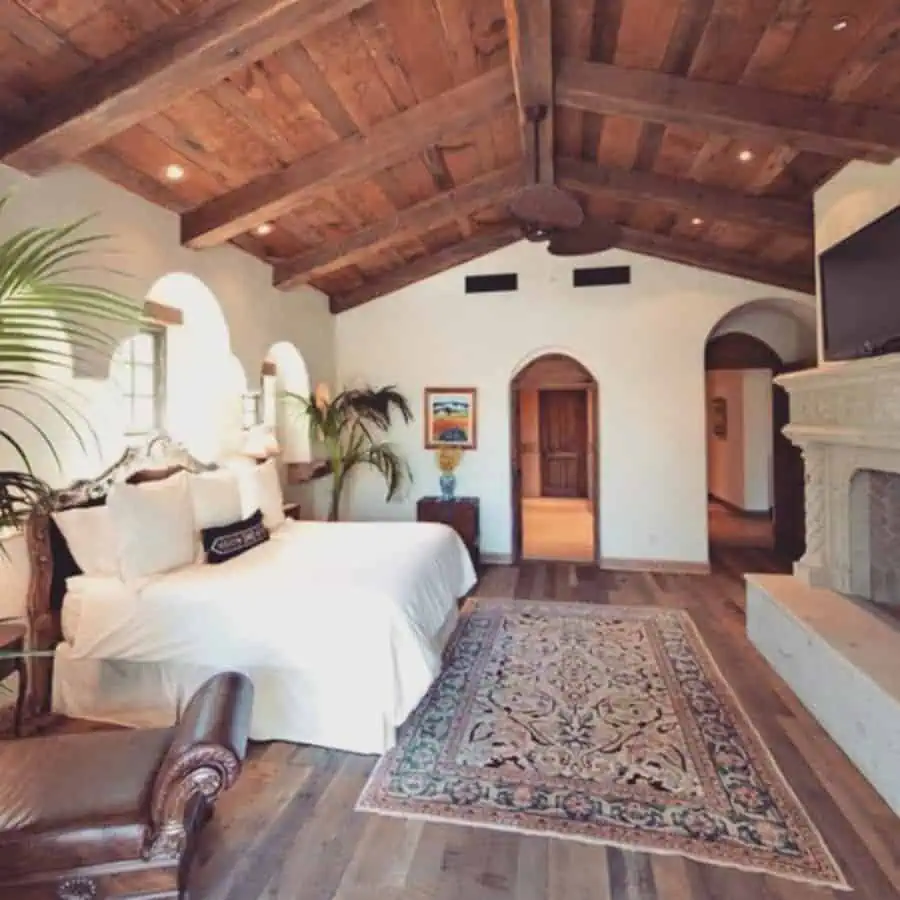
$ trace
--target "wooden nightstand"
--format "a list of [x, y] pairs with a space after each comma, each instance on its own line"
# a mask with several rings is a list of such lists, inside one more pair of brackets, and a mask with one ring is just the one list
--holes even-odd
[[465, 543], [476, 569], [479, 565], [480, 559], [480, 536], [479, 499], [471, 497], [459, 497], [447, 502], [438, 497], [421, 497], [417, 503], [417, 520], [423, 522], [436, 522], [445, 524], [453, 528]]
[[[27, 669], [25, 660], [22, 655], [10, 656], [0, 655], [0, 680], [7, 678], [14, 673], [18, 673], [18, 693], [15, 711], [15, 720], [14, 727], [16, 737], [21, 736], [23, 723], [25, 699], [27, 691]], [[26, 630], [24, 626], [16, 624], [0, 624], [0, 650], [4, 654], [8, 653], [23, 654], [24, 646]]]

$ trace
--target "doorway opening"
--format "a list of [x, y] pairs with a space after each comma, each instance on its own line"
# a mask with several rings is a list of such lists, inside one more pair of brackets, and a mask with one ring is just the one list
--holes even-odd
[[571, 357], [558, 353], [547, 353], [531, 362], [511, 380], [511, 457], [513, 496], [513, 559], [536, 559], [590, 562], [597, 558], [597, 492], [598, 402], [597, 383], [588, 370]]
[[786, 365], [770, 346], [755, 336], [740, 332], [731, 332], [711, 339], [706, 346], [705, 367], [707, 402], [707, 449], [710, 549], [735, 546], [773, 550], [786, 559], [798, 559], [805, 550], [804, 471], [801, 452], [781, 433], [789, 418], [787, 392], [773, 383], [774, 376], [806, 365]]

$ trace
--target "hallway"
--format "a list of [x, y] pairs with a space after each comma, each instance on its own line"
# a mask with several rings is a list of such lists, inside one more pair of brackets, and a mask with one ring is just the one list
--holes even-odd
[[522, 499], [522, 552], [525, 559], [553, 560], [579, 562], [592, 561], [594, 557], [594, 539], [591, 502], [587, 499], [570, 498], [527, 497]]

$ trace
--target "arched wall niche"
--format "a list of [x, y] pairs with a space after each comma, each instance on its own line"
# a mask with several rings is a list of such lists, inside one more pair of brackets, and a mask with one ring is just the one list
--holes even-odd
[[301, 354], [292, 343], [283, 341], [272, 345], [266, 355], [261, 372], [261, 379], [266, 379], [262, 369], [274, 369], [274, 374], [269, 376], [270, 385], [263, 384], [263, 388], [270, 387], [274, 390], [274, 401], [265, 395], [263, 400], [264, 418], [274, 414], [274, 427], [281, 450], [281, 458], [286, 463], [300, 463], [312, 461], [312, 454], [307, 419], [298, 403], [288, 395], [292, 394], [308, 397], [312, 391], [308, 368]]
[[145, 299], [178, 311], [182, 322], [165, 328], [164, 394], [161, 426], [200, 458], [214, 459], [234, 450], [239, 445], [241, 406], [241, 395], [246, 389], [247, 380], [241, 364], [231, 352], [229, 329], [218, 298], [201, 279], [190, 273], [177, 271], [164, 274], [149, 286]]

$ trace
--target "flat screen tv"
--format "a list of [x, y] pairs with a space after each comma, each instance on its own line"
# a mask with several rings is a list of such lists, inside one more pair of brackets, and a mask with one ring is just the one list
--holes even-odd
[[826, 360], [843, 360], [900, 351], [900, 206], [824, 252], [819, 256], [824, 346]]

